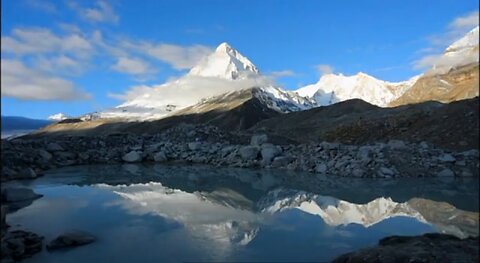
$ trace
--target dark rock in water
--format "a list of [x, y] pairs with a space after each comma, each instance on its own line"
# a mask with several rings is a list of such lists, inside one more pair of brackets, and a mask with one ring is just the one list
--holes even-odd
[[34, 233], [20, 230], [17, 230], [6, 233], [4, 237], [2, 237], [1, 244], [1, 256], [2, 262], [8, 259], [12, 260], [17, 261], [30, 257], [34, 254], [40, 252], [42, 249], [43, 237], [40, 236]]
[[343, 255], [332, 261], [336, 263], [359, 262], [376, 262], [380, 263], [409, 262], [479, 262], [479, 237], [462, 239], [450, 235], [433, 233], [434, 234], [426, 234], [422, 236], [414, 236], [410, 237], [396, 236], [387, 237], [379, 241], [379, 245], [375, 247], [361, 250]]
[[72, 247], [80, 246], [92, 243], [92, 242], [96, 241], [96, 237], [86, 232], [80, 231], [73, 231], [62, 234], [53, 240], [47, 245], [47, 249], [50, 250], [54, 250]]
[[24, 207], [31, 205], [34, 200], [43, 196], [39, 194], [37, 194], [30, 189], [26, 188], [8, 188], [2, 189], [1, 198], [2, 204], [7, 204], [8, 209], [6, 210], [9, 212], [13, 212], [18, 210]]
[[2, 190], [1, 196], [1, 200], [5, 202], [17, 202], [22, 201], [33, 200], [42, 197], [42, 195], [38, 194], [36, 194], [33, 190], [26, 188], [6, 188]]

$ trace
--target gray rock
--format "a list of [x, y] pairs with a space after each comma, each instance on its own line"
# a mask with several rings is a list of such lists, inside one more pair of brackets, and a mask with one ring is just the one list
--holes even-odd
[[424, 141], [423, 141], [418, 145], [423, 149], [428, 149], [429, 148], [428, 144]]
[[471, 150], [465, 151], [461, 153], [462, 155], [466, 157], [470, 157], [479, 158], [479, 151], [475, 149], [473, 149]]
[[123, 161], [128, 162], [134, 163], [135, 162], [141, 162], [142, 160], [141, 152], [133, 151], [131, 151], [123, 156], [122, 159]]
[[377, 173], [380, 177], [391, 177], [395, 175], [395, 172], [391, 169], [384, 167], [380, 167]]
[[437, 174], [438, 177], [451, 177], [455, 176], [454, 172], [451, 170], [447, 168], [445, 169], [444, 169], [438, 173]]
[[236, 150], [236, 147], [234, 146], [228, 146], [223, 148], [222, 148], [220, 152], [222, 158], [224, 158], [228, 155], [232, 153], [232, 152]]
[[274, 158], [272, 164], [271, 162], [271, 166], [275, 168], [282, 167], [286, 166], [294, 160], [294, 158], [289, 156], [278, 156]]
[[357, 177], [363, 177], [364, 173], [364, 171], [362, 169], [358, 168], [354, 169], [353, 168], [352, 175], [352, 176]]
[[327, 170], [327, 165], [323, 163], [319, 163], [321, 164], [317, 164], [315, 167], [315, 171], [318, 173], [320, 173], [324, 174]]
[[64, 233], [59, 236], [53, 240], [47, 245], [47, 249], [50, 250], [55, 250], [72, 247], [80, 246], [92, 243], [92, 242], [96, 241], [96, 237], [92, 235], [89, 233], [81, 231], [69, 231], [71, 232]]
[[388, 140], [387, 146], [392, 149], [396, 150], [405, 149], [406, 147], [406, 143], [405, 145], [404, 141], [400, 140], [390, 140], [389, 142]]
[[280, 155], [281, 151], [279, 148], [271, 144], [264, 144], [263, 146], [262, 144], [261, 150], [262, 162], [263, 160], [264, 164], [270, 164], [275, 157], [279, 155]]
[[255, 146], [259, 146], [268, 141], [268, 136], [265, 134], [256, 134], [251, 137], [251, 141], [250, 144]]
[[259, 153], [259, 147], [255, 146], [245, 146], [240, 148], [239, 153], [242, 159], [245, 160], [252, 160], [256, 159]]
[[42, 197], [42, 195], [38, 194], [37, 194], [32, 190], [28, 188], [6, 188], [2, 190], [2, 201], [9, 202], [18, 202], [22, 201], [33, 200]]
[[189, 150], [194, 151], [201, 149], [202, 143], [198, 142], [190, 142], [192, 143], [188, 143], [188, 146]]
[[64, 151], [64, 148], [57, 143], [53, 142], [51, 142], [47, 144], [46, 149], [47, 151], [51, 152], [60, 151]]
[[442, 162], [453, 163], [457, 160], [456, 159], [453, 155], [449, 154], [444, 154], [440, 156], [437, 159]]
[[155, 162], [162, 162], [167, 161], [168, 158], [167, 158], [166, 154], [162, 151], [155, 153], [153, 157]]

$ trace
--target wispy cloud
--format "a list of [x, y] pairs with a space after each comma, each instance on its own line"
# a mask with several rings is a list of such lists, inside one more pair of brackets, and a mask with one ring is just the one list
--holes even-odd
[[95, 23], [103, 23], [101, 22], [110, 23], [118, 23], [119, 17], [115, 12], [113, 8], [107, 1], [103, 0], [96, 0], [94, 7], [83, 7], [79, 5], [77, 1], [68, 1], [68, 5], [71, 9], [76, 11], [82, 18], [90, 22]]
[[67, 52], [79, 57], [90, 55], [93, 50], [92, 46], [86, 38], [78, 34], [70, 34], [63, 36], [56, 35], [47, 29], [41, 28], [15, 28], [10, 36], [1, 36], [1, 51], [11, 53], [18, 55], [37, 54], [50, 53]]
[[135, 76], [137, 80], [143, 80], [148, 78], [148, 76], [156, 72], [156, 69], [146, 61], [138, 58], [126, 57], [120, 57], [117, 61], [111, 68], [116, 71], [129, 74]]
[[2, 65], [1, 70], [1, 96], [10, 97], [25, 100], [61, 100], [65, 101], [90, 99], [91, 95], [77, 88], [73, 83], [68, 80], [46, 74], [37, 70], [30, 69], [19, 60], [4, 59], [0, 60]]
[[182, 46], [178, 45], [161, 43], [162, 44], [157, 44], [149, 42], [144, 41], [140, 43], [135, 43], [128, 41], [124, 41], [123, 46], [130, 49], [144, 54], [164, 62], [172, 66], [173, 68], [178, 70], [189, 69], [196, 65], [198, 62], [213, 51], [211, 47], [200, 45]]
[[298, 74], [291, 70], [282, 70], [280, 71], [274, 71], [269, 73], [268, 75], [272, 78], [274, 79], [286, 77], [292, 77], [297, 75]]
[[316, 65], [315, 67], [320, 74], [321, 76], [327, 74], [333, 73], [334, 69], [334, 67], [330, 65], [326, 64], [318, 64], [320, 65]]
[[25, 0], [25, 2], [24, 2], [27, 6], [32, 8], [38, 10], [48, 13], [57, 13], [58, 11], [54, 3], [50, 2], [46, 0]]

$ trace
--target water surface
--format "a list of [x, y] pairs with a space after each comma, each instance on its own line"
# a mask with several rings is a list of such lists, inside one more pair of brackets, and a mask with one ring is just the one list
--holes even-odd
[[34, 181], [11, 182], [5, 185], [25, 185], [44, 195], [29, 206], [7, 215], [7, 222], [15, 228], [27, 229], [44, 236], [47, 242], [64, 231], [75, 229], [90, 232], [98, 237], [98, 241], [89, 245], [59, 252], [50, 253], [45, 250], [24, 262], [143, 262], [230, 261], [328, 261], [341, 254], [376, 244], [383, 237], [394, 235], [417, 235], [429, 232], [441, 232], [463, 237], [478, 235], [479, 195], [478, 178], [462, 179], [412, 179], [390, 180], [321, 177], [305, 173], [291, 173], [283, 171], [263, 171], [202, 166], [142, 165], [127, 164], [72, 167], [56, 170]]

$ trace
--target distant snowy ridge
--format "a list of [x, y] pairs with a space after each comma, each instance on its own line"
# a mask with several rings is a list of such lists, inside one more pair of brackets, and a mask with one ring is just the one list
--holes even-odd
[[416, 76], [406, 81], [398, 82], [388, 82], [377, 79], [367, 74], [361, 72], [352, 76], [345, 76], [342, 74], [329, 74], [323, 75], [317, 83], [303, 87], [297, 90], [296, 93], [304, 97], [313, 99], [319, 107], [351, 99], [361, 99], [372, 104], [383, 107], [387, 106], [387, 104], [402, 95], [406, 90], [412, 86], [420, 76]]
[[56, 113], [58, 114], [54, 114], [48, 117], [48, 120], [57, 121], [61, 121], [69, 118], [68, 116], [63, 113]]
[[345, 76], [341, 74], [329, 74], [322, 76], [318, 82], [301, 88], [295, 91], [301, 96], [313, 99], [319, 106], [324, 106], [351, 99], [361, 99], [372, 104], [382, 107], [386, 107], [392, 102], [400, 97], [412, 87], [421, 76], [435, 74], [443, 74], [454, 68], [472, 63], [479, 63], [479, 27], [477, 26], [463, 37], [450, 45], [441, 56], [434, 56], [427, 58], [433, 62], [434, 66], [424, 74], [412, 77], [408, 80], [399, 82], [391, 82], [380, 80], [361, 72], [352, 76]]

